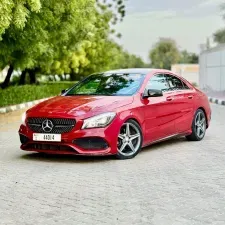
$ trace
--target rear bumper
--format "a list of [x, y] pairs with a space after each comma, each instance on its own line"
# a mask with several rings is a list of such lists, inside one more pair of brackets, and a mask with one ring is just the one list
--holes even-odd
[[[31, 151], [51, 154], [74, 155], [97, 155], [95, 156], [102, 155], [112, 155], [117, 154], [117, 139], [119, 131], [118, 125], [114, 127], [112, 123], [109, 127], [105, 128], [88, 129], [84, 130], [78, 130], [72, 131], [68, 133], [63, 133], [61, 142], [51, 142], [33, 141], [33, 133], [27, 126], [23, 125], [20, 126], [19, 133], [21, 144], [20, 148], [25, 151]], [[92, 140], [100, 140], [94, 143]], [[80, 141], [74, 141], [78, 139]], [[88, 143], [84, 142], [90, 142]]]

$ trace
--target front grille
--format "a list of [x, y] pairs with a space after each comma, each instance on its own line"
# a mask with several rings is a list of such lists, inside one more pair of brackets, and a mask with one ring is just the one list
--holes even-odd
[[[75, 119], [49, 118], [35, 118], [31, 117], [27, 119], [27, 123], [30, 129], [35, 132], [40, 133], [49, 133], [60, 134], [69, 132], [72, 130], [76, 123], [76, 121]], [[45, 120], [47, 120], [51, 121], [53, 125], [52, 130], [49, 131], [49, 128], [48, 130], [44, 130], [42, 125]]]
[[74, 140], [73, 143], [79, 147], [80, 147], [86, 150], [101, 150], [106, 149], [108, 148], [108, 144], [103, 138], [99, 137], [85, 137], [83, 138], [79, 138]]

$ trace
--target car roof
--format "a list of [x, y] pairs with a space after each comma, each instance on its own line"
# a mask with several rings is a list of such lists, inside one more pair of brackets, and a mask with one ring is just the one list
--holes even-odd
[[127, 73], [127, 74], [131, 73], [146, 74], [144, 75], [154, 72], [170, 72], [172, 71], [162, 69], [146, 68], [129, 68], [127, 69], [122, 69], [112, 70], [104, 72], [104, 74], [106, 74], [111, 73], [109, 74], [116, 73]]

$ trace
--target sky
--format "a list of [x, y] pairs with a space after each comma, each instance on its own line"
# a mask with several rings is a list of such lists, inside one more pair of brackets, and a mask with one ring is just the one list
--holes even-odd
[[[200, 53], [200, 44], [205, 44], [207, 37], [212, 38], [213, 33], [219, 29], [225, 27], [225, 20], [223, 21], [220, 7], [221, 2], [225, 2], [224, 0], [190, 0], [186, 1], [182, 0], [126, 0], [126, 16], [123, 22], [117, 25], [116, 30], [122, 34], [122, 38], [118, 42], [123, 45], [126, 50], [142, 57], [146, 62], [148, 59], [148, 52], [161, 37], [167, 37], [175, 39], [180, 50], [186, 49], [191, 52]], [[212, 40], [210, 45], [213, 45]]]

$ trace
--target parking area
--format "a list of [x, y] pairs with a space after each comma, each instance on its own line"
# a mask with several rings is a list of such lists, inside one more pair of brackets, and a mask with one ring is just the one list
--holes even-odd
[[206, 224], [225, 225], [225, 107], [212, 104], [212, 122], [204, 140], [200, 142], [188, 142], [185, 138], [181, 138], [160, 143], [143, 149], [137, 157], [131, 160], [120, 161], [110, 157], [47, 156], [34, 153], [29, 153], [19, 150], [19, 138], [17, 132], [20, 122], [20, 115], [22, 111], [0, 116], [0, 224], [27, 225], [60, 224], [67, 225], [94, 224], [99, 225], [104, 224], [145, 225], [199, 225]]

